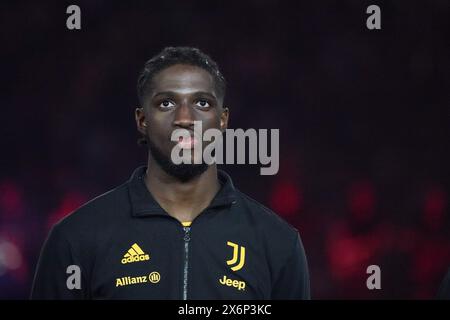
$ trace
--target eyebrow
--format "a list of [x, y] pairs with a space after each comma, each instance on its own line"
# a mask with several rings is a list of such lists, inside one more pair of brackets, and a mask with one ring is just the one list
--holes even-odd
[[[177, 93], [173, 91], [162, 91], [164, 92], [159, 92], [153, 95], [152, 99], [153, 98], [160, 96], [168, 96], [172, 97], [177, 95]], [[207, 96], [213, 99], [217, 100], [217, 97], [214, 95], [208, 92], [201, 91], [197, 91], [197, 92], [192, 93], [192, 95], [201, 96]]]

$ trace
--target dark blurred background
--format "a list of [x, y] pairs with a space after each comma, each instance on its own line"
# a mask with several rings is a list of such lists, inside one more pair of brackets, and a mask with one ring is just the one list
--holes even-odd
[[[0, 5], [1, 62], [0, 89], [1, 122], [0, 223], [0, 298], [27, 298], [40, 249], [51, 225], [86, 201], [124, 182], [136, 167], [146, 162], [146, 151], [138, 146], [133, 111], [137, 104], [135, 85], [137, 76], [145, 61], [166, 46], [188, 45], [202, 49], [218, 62], [229, 84], [226, 103], [231, 109], [231, 128], [280, 128], [280, 172], [274, 176], [259, 176], [259, 166], [226, 165], [222, 168], [231, 174], [238, 188], [274, 210], [299, 229], [308, 255], [313, 299], [400, 299], [428, 299], [434, 297], [450, 263], [449, 175], [450, 1], [310, 1], [282, 2], [267, 0], [217, 2], [213, 1], [54, 1], [3, 1]], [[66, 28], [66, 9], [72, 3], [81, 7], [81, 31], [71, 31]], [[366, 29], [366, 8], [372, 4], [380, 5], [382, 30]], [[366, 267], [372, 264], [381, 266], [381, 290], [366, 289]]]

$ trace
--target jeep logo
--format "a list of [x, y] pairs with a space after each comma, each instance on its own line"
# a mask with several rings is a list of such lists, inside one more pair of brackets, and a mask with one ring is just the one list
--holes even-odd
[[246, 284], [244, 281], [233, 280], [228, 278], [224, 275], [222, 279], [219, 279], [219, 283], [227, 286], [236, 288], [240, 291], [241, 290], [245, 290]]

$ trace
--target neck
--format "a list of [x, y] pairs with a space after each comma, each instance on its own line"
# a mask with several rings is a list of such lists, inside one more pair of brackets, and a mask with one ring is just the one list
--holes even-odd
[[181, 222], [192, 221], [208, 206], [220, 188], [220, 184], [218, 178], [216, 165], [209, 166], [207, 170], [198, 176], [186, 182], [182, 182], [167, 173], [149, 156], [147, 173], [145, 179], [146, 186], [152, 195], [162, 208], [169, 214]]

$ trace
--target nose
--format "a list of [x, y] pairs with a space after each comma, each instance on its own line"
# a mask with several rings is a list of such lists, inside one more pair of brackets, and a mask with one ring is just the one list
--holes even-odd
[[195, 119], [194, 118], [193, 110], [187, 103], [183, 103], [176, 109], [173, 124], [178, 127], [185, 128], [190, 129], [188, 128], [193, 128]]

